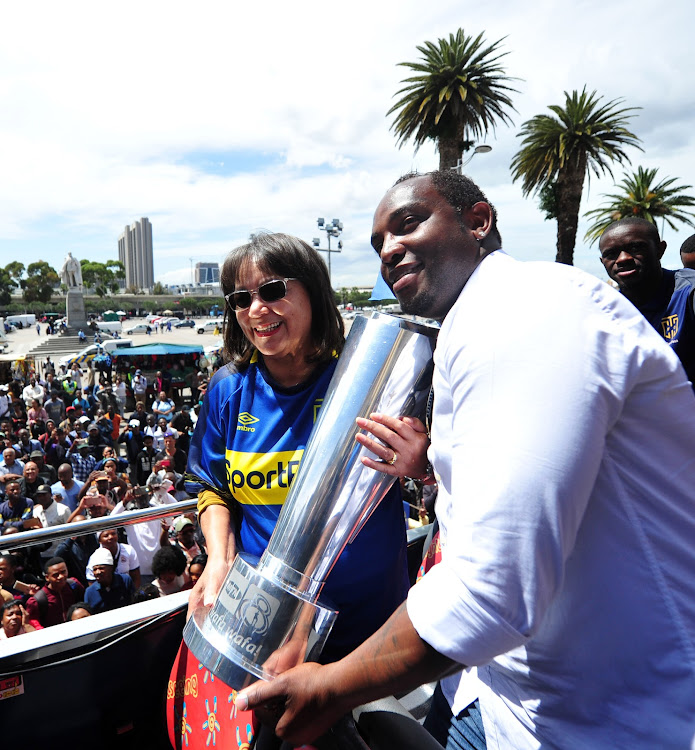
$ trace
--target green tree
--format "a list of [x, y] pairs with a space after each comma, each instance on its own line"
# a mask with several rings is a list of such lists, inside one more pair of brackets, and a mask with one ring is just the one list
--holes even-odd
[[643, 218], [655, 224], [660, 217], [673, 229], [677, 229], [675, 222], [681, 222], [695, 228], [694, 213], [682, 209], [695, 207], [695, 198], [686, 194], [685, 190], [692, 189], [691, 185], [674, 185], [677, 178], [667, 178], [654, 185], [658, 169], [645, 169], [638, 165], [637, 171], [630, 174], [626, 173], [620, 184], [623, 192], [603, 196], [609, 199], [607, 204], [596, 209], [586, 212], [585, 216], [594, 220], [584, 239], [593, 244], [611, 223], [622, 218], [633, 217]]
[[6, 268], [0, 268], [0, 305], [6, 306], [10, 304], [12, 291], [18, 286], [11, 272]]
[[152, 292], [153, 295], [165, 295], [170, 293], [164, 286], [161, 282], [156, 282], [153, 287]]
[[24, 300], [28, 303], [34, 302], [49, 303], [55, 289], [60, 284], [60, 277], [53, 267], [46, 262], [41, 260], [31, 264], [27, 268], [27, 278], [21, 282]]
[[98, 296], [103, 297], [110, 293], [115, 294], [119, 289], [118, 279], [121, 279], [125, 277], [124, 265], [119, 261], [110, 260], [105, 263], [96, 262], [83, 259], [80, 262], [84, 286], [93, 289]]
[[400, 82], [405, 85], [395, 95], [401, 97], [386, 114], [398, 113], [392, 125], [400, 147], [412, 137], [416, 150], [428, 140], [436, 141], [440, 157], [439, 168], [443, 170], [456, 166], [463, 153], [472, 147], [475, 140], [483, 136], [500, 121], [511, 125], [511, 120], [506, 110], [514, 108], [508, 94], [517, 91], [507, 84], [515, 79], [507, 77], [499, 61], [508, 53], [498, 51], [502, 40], [487, 45], [481, 32], [474, 40], [460, 29], [448, 39], [439, 39], [437, 44], [429, 42], [417, 47], [422, 56], [421, 62], [403, 62], [398, 65], [411, 69], [416, 74]]
[[25, 265], [18, 261], [12, 261], [5, 266], [5, 269], [14, 283], [14, 288], [21, 286], [22, 279], [25, 269]]
[[621, 163], [630, 161], [624, 150], [627, 145], [639, 148], [639, 138], [625, 127], [637, 108], [620, 106], [623, 100], [613, 100], [604, 104], [595, 91], [589, 95], [585, 88], [580, 92], [565, 93], [564, 107], [553, 105], [548, 107], [554, 115], [538, 115], [523, 124], [519, 136], [523, 137], [521, 148], [511, 161], [512, 177], [514, 181], [521, 179], [523, 194], [539, 193], [553, 183], [557, 221], [557, 262], [572, 265], [581, 199], [586, 175], [592, 172], [598, 176], [607, 172], [612, 175], [611, 162]]

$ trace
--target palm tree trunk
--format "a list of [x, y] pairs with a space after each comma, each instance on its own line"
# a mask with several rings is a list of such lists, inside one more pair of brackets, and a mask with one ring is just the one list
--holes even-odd
[[587, 162], [586, 153], [580, 152], [577, 157], [566, 163], [559, 171], [556, 185], [557, 195], [557, 247], [556, 262], [573, 265], [573, 257], [576, 240], [579, 213]]
[[460, 144], [460, 140], [455, 138], [440, 138], [438, 142], [438, 147], [440, 159], [439, 164], [439, 170], [444, 171], [456, 167], [457, 163], [461, 159], [462, 151]]

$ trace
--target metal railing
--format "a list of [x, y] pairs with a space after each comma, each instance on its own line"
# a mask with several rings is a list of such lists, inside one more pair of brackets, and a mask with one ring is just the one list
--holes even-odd
[[22, 532], [16, 534], [4, 535], [0, 537], [0, 553], [23, 547], [28, 547], [91, 533], [97, 533], [105, 529], [135, 525], [139, 523], [178, 515], [197, 510], [197, 499], [190, 499], [173, 504], [147, 508], [78, 522], [62, 524], [56, 526]]

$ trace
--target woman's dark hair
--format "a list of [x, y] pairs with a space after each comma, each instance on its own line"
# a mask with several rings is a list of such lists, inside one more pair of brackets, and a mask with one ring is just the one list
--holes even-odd
[[172, 570], [178, 576], [182, 575], [186, 568], [187, 562], [185, 554], [177, 547], [173, 545], [167, 545], [158, 550], [153, 556], [152, 565], [152, 572], [158, 579], [162, 573]]
[[[301, 239], [281, 233], [260, 233], [253, 236], [250, 242], [233, 250], [224, 262], [220, 276], [220, 280], [224, 296], [234, 291], [240, 273], [247, 263], [254, 263], [263, 272], [277, 277], [299, 279], [307, 292], [310, 300], [312, 317], [311, 334], [316, 350], [308, 361], [319, 363], [326, 362], [342, 351], [344, 340], [344, 324], [335, 303], [333, 292], [325, 263], [316, 251]], [[224, 336], [225, 352], [229, 360], [239, 367], [248, 365], [254, 350], [237, 322], [235, 312], [225, 305]]]
[[202, 553], [193, 557], [190, 563], [189, 568], [194, 565], [201, 565], [204, 569], [208, 560], [208, 554]]
[[66, 621], [70, 622], [75, 611], [82, 609], [86, 611], [90, 615], [94, 614], [92, 607], [88, 604], [84, 602], [78, 602], [71, 605], [67, 611], [66, 616]]
[[160, 598], [160, 592], [154, 584], [149, 584], [137, 591], [134, 597], [133, 603], [138, 603], [151, 600], [153, 599]]

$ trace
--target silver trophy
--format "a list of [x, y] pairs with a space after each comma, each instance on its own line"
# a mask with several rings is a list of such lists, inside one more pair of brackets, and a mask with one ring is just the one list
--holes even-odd
[[358, 316], [354, 321], [313, 430], [266, 551], [257, 563], [242, 553], [237, 556], [212, 608], [197, 608], [186, 624], [183, 636], [187, 645], [202, 664], [229, 686], [239, 691], [257, 679], [268, 679], [303, 661], [317, 660], [337, 614], [318, 599], [329, 572], [345, 547], [357, 534], [389, 489], [395, 478], [363, 466], [361, 457], [372, 454], [354, 440], [358, 430], [356, 418], [376, 412], [397, 416], [411, 415], [423, 418], [431, 383], [433, 350], [438, 329], [374, 312], [370, 318]]

